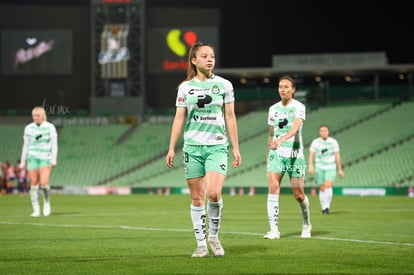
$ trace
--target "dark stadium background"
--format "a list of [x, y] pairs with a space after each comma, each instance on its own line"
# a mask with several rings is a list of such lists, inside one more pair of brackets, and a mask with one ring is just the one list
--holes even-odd
[[[302, 0], [284, 1], [277, 1], [257, 0], [253, 1], [205, 0], [146, 0], [147, 8], [160, 7], [179, 7], [186, 8], [190, 7], [219, 8], [222, 15], [221, 30], [223, 34], [221, 63], [223, 67], [263, 67], [270, 66], [270, 56], [274, 54], [370, 51], [386, 51], [389, 58], [390, 63], [414, 63], [414, 43], [409, 34], [413, 25], [408, 2], [404, 1], [382, 2], [350, 1], [329, 1], [325, 0], [307, 1]], [[89, 7], [89, 0], [62, 0], [58, 1], [48, 0], [1, 0], [0, 4], [9, 5], [58, 6]], [[18, 15], [23, 20], [25, 15]]]
[[[413, 41], [409, 36], [412, 23], [408, 4], [403, 1], [396, 1], [392, 3], [352, 1], [276, 1], [258, 0], [254, 1], [184, 0], [146, 0], [147, 10], [176, 8], [181, 9], [192, 8], [217, 10], [219, 15], [218, 23], [220, 35], [217, 60], [220, 68], [235, 68], [248, 70], [258, 68], [268, 68], [272, 66], [272, 55], [293, 54], [342, 53], [363, 52], [385, 52], [389, 64], [414, 64]], [[90, 98], [92, 93], [90, 72], [92, 67], [90, 52], [91, 39], [90, 26], [90, 0], [63, 0], [59, 1], [45, 0], [2, 0], [0, 4], [0, 29], [26, 29], [31, 28], [70, 29], [75, 30], [77, 38], [73, 45], [73, 74], [65, 76], [42, 77], [36, 76], [11, 76], [0, 73], [0, 88], [3, 98], [0, 102], [0, 110], [12, 109], [11, 113], [27, 112], [34, 104], [41, 104], [45, 98], [51, 104], [70, 106], [70, 110], [86, 112], [90, 109]], [[167, 108], [174, 105], [174, 93], [177, 82], [181, 80], [181, 76], [163, 77], [163, 81], [158, 81], [158, 75], [155, 79], [150, 77], [146, 80], [145, 103], [148, 108]], [[203, 15], [187, 14], [189, 19], [203, 17]]]

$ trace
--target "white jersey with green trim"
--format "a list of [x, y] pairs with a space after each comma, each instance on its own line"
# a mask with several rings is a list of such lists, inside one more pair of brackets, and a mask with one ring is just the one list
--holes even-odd
[[46, 160], [51, 160], [51, 163], [56, 164], [57, 156], [57, 132], [55, 127], [51, 122], [45, 121], [39, 125], [33, 122], [27, 125], [24, 130], [24, 134], [23, 139], [24, 141], [21, 159], [21, 165], [25, 165], [28, 156], [32, 156], [39, 159]]
[[315, 168], [326, 170], [335, 170], [336, 166], [335, 153], [340, 151], [339, 145], [336, 139], [329, 137], [325, 140], [319, 137], [313, 140], [310, 146], [310, 151], [315, 153]]
[[[285, 135], [292, 127], [293, 123], [296, 118], [301, 118], [304, 122], [306, 115], [306, 108], [304, 104], [294, 99], [287, 105], [283, 106], [281, 101], [278, 102], [269, 107], [268, 118], [268, 125], [273, 126], [274, 128], [274, 135], [273, 140], [279, 139], [280, 137]], [[279, 148], [277, 149], [278, 155], [285, 157], [301, 158], [304, 157], [303, 150], [302, 128], [303, 124], [302, 124], [297, 133], [293, 136], [281, 144]]]
[[184, 142], [188, 145], [207, 145], [228, 144], [228, 140], [223, 110], [224, 104], [234, 102], [234, 90], [231, 82], [217, 75], [214, 75], [205, 81], [200, 81], [196, 78], [181, 83], [178, 89], [176, 101], [176, 107], [187, 108], [187, 119], [184, 130]]

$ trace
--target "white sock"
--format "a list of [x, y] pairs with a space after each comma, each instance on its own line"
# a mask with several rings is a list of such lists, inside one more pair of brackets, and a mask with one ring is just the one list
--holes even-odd
[[326, 192], [321, 190], [319, 190], [319, 199], [322, 210], [326, 209], [325, 208], [325, 204], [326, 204], [325, 202]]
[[30, 190], [30, 196], [32, 205], [34, 212], [35, 212], [39, 213], [40, 211], [39, 198], [38, 200], [39, 196], [38, 190], [39, 192], [39, 187], [40, 186], [36, 185], [37, 186], [31, 185]]
[[310, 210], [309, 208], [310, 204], [307, 196], [306, 195], [304, 201], [300, 202], [298, 202], [299, 206], [302, 216], [303, 221], [303, 225], [309, 225], [311, 224], [310, 217]]
[[268, 194], [267, 204], [268, 222], [269, 220], [270, 230], [273, 231], [278, 231], [278, 226], [279, 206], [279, 195], [277, 194]]
[[49, 202], [50, 198], [50, 186], [48, 185], [44, 186], [41, 186], [40, 188], [43, 198], [45, 202]]
[[332, 187], [330, 187], [325, 189], [326, 197], [326, 208], [330, 208], [333, 196], [333, 191]]
[[218, 202], [214, 202], [208, 201], [207, 205], [208, 219], [209, 222], [208, 226], [209, 236], [217, 236], [220, 228], [220, 223], [222, 214], [223, 206], [223, 201], [221, 198]]
[[206, 214], [205, 207], [203, 206], [195, 206], [191, 204], [191, 217], [193, 225], [195, 237], [197, 242], [198, 247], [199, 246], [205, 246], [207, 245], [206, 240]]

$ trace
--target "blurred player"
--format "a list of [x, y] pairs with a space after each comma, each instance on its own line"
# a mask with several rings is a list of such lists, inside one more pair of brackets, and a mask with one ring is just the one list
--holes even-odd
[[316, 183], [319, 185], [319, 198], [322, 210], [322, 214], [329, 214], [330, 212], [331, 205], [333, 194], [332, 186], [335, 181], [337, 172], [341, 178], [345, 177], [343, 173], [339, 146], [337, 140], [329, 136], [329, 129], [327, 125], [321, 125], [319, 128], [319, 137], [314, 139], [310, 146], [309, 161], [309, 170], [310, 174], [315, 176]]
[[43, 197], [43, 216], [49, 216], [51, 212], [50, 197], [50, 191], [49, 180], [52, 167], [57, 164], [57, 155], [58, 151], [57, 136], [57, 132], [55, 127], [52, 123], [48, 122], [45, 110], [43, 107], [35, 107], [32, 111], [32, 116], [33, 122], [25, 126], [23, 138], [24, 141], [20, 161], [20, 167], [23, 168], [27, 162], [27, 167], [30, 184], [30, 196], [33, 209], [32, 217], [36, 217], [40, 216], [39, 192], [40, 190]]

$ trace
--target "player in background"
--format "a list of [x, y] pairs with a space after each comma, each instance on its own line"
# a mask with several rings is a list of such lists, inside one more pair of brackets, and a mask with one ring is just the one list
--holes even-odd
[[281, 100], [269, 107], [268, 117], [269, 133], [267, 147], [268, 156], [267, 163], [268, 192], [267, 203], [267, 211], [270, 230], [264, 236], [265, 239], [280, 239], [279, 224], [279, 202], [280, 186], [284, 174], [288, 174], [292, 191], [295, 198], [297, 200], [302, 218], [302, 227], [301, 238], [310, 238], [311, 234], [310, 205], [309, 200], [304, 191], [305, 161], [303, 150], [302, 127], [306, 113], [306, 108], [304, 104], [293, 98], [296, 88], [295, 80], [289, 76], [283, 76], [279, 79], [278, 90]]
[[49, 182], [51, 170], [57, 163], [58, 144], [57, 143], [57, 132], [55, 127], [52, 123], [48, 122], [45, 110], [43, 107], [39, 106], [32, 109], [32, 117], [33, 121], [25, 126], [24, 130], [22, 151], [20, 161], [20, 168], [23, 168], [27, 163], [27, 167], [30, 184], [30, 196], [33, 209], [32, 217], [36, 217], [40, 216], [39, 191], [40, 191], [43, 197], [43, 216], [49, 216], [51, 212], [50, 197], [50, 189]]
[[319, 137], [316, 138], [311, 142], [308, 165], [309, 163], [309, 173], [315, 177], [316, 182], [319, 186], [319, 199], [322, 210], [322, 214], [330, 214], [331, 203], [333, 196], [333, 191], [332, 187], [337, 174], [342, 178], [344, 178], [340, 153], [340, 149], [337, 140], [329, 136], [329, 129], [327, 125], [321, 125], [319, 128]]
[[[207, 239], [214, 256], [219, 257], [224, 256], [225, 252], [218, 237], [222, 216], [223, 206], [222, 191], [228, 168], [229, 142], [230, 137], [233, 156], [232, 167], [238, 167], [241, 163], [242, 159], [239, 151], [238, 134], [234, 104], [234, 91], [231, 82], [213, 73], [215, 62], [215, 56], [213, 46], [198, 42], [191, 47], [189, 54], [187, 76], [185, 80], [179, 84], [176, 100], [176, 113], [173, 121], [168, 152], [166, 156], [166, 165], [170, 168], [174, 168], [175, 147], [178, 139], [184, 127], [183, 161], [185, 176], [190, 192], [191, 200], [190, 211], [197, 247], [191, 257], [208, 257]], [[206, 209], [206, 196], [207, 198], [207, 212]], [[206, 218], [208, 222], [206, 226]]]
[[20, 195], [24, 195], [29, 188], [28, 184], [27, 167], [25, 166], [20, 165], [20, 159], [18, 159], [16, 166], [16, 171], [18, 186], [17, 184], [19, 196]]

